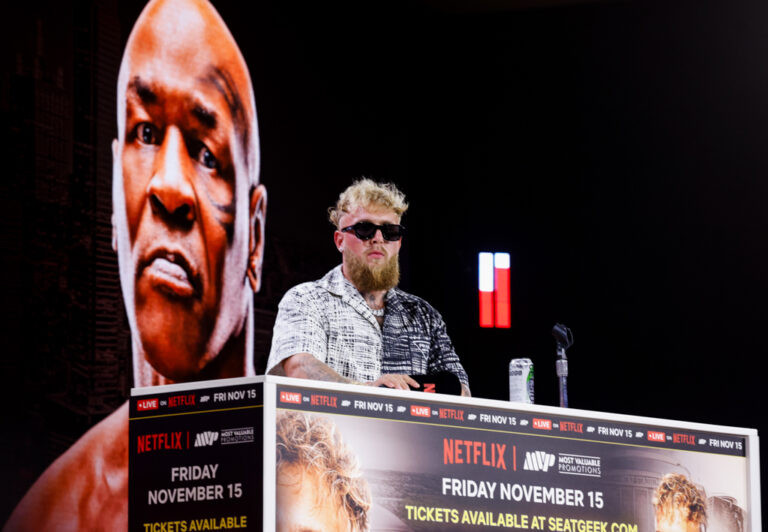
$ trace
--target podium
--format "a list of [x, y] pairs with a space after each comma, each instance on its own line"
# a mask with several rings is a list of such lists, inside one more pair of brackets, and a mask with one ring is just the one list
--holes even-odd
[[688, 479], [708, 505], [709, 530], [726, 530], [741, 518], [742, 531], [761, 531], [759, 444], [756, 430], [489, 400], [265, 376], [133, 389], [130, 402], [129, 530], [148, 532], [186, 532], [192, 530], [277, 530], [304, 519], [315, 523], [315, 530], [339, 528], [346, 518], [367, 530], [407, 531], [500, 530], [646, 532], [655, 530], [654, 495], [664, 475], [675, 474]]

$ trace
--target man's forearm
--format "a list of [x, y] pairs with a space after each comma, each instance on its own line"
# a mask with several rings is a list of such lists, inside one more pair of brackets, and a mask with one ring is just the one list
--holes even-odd
[[284, 360], [270, 371], [270, 374], [279, 375], [283, 375], [296, 378], [301, 378], [333, 382], [350, 383], [354, 384], [356, 382], [342, 376], [327, 365], [308, 353], [299, 353]]

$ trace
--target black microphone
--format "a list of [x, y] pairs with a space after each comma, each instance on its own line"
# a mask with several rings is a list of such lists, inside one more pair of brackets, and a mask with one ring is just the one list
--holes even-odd
[[556, 323], [552, 330], [552, 335], [554, 336], [558, 350], [558, 356], [561, 356], [560, 351], [562, 348], [562, 356], [565, 357], [565, 349], [569, 348], [574, 343], [572, 331], [569, 328], [562, 324]]
[[568, 408], [567, 380], [568, 372], [568, 363], [566, 355], [566, 349], [570, 347], [574, 342], [573, 335], [570, 329], [561, 323], [556, 323], [552, 330], [552, 334], [556, 341], [557, 351], [556, 372], [559, 380], [560, 402], [560, 407]]

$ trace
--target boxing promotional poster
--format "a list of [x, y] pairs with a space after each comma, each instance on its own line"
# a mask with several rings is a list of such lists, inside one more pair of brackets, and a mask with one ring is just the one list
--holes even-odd
[[129, 514], [128, 529], [147, 532], [166, 531], [180, 532], [210, 530], [262, 530], [263, 479], [263, 386], [255, 377], [246, 383], [243, 379], [228, 379], [196, 387], [184, 386], [172, 392], [166, 386], [156, 391], [148, 387], [131, 399], [129, 447], [130, 459]]
[[[485, 530], [506, 529], [580, 532], [587, 531], [635, 532], [673, 529], [681, 508], [697, 507], [696, 519], [709, 530], [749, 530], [748, 458], [745, 437], [605, 420], [536, 414], [531, 412], [371, 396], [281, 388], [277, 400], [277, 529], [288, 530], [309, 518], [319, 519], [303, 501], [316, 497], [337, 502], [336, 511], [326, 511], [322, 517], [339, 529], [349, 521], [354, 530]], [[327, 458], [319, 459], [312, 450], [326, 449]]]

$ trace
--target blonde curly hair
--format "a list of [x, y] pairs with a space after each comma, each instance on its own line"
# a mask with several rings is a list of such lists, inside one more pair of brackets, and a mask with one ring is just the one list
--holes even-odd
[[339, 195], [336, 205], [328, 209], [330, 223], [340, 230], [339, 222], [342, 216], [353, 211], [358, 207], [367, 207], [372, 206], [389, 209], [395, 212], [398, 218], [401, 218], [408, 208], [404, 194], [392, 183], [378, 183], [366, 177], [355, 181]]
[[328, 491], [327, 495], [319, 496], [324, 500], [334, 501], [341, 510], [345, 511], [349, 519], [351, 532], [366, 532], [369, 528], [368, 513], [371, 507], [371, 495], [367, 481], [362, 477], [356, 456], [342, 440], [341, 435], [332, 421], [326, 418], [293, 411], [278, 411], [276, 425], [276, 463], [277, 471], [286, 466], [299, 466], [302, 471], [315, 473]]
[[657, 516], [664, 519], [673, 520], [678, 512], [686, 520], [703, 529], [707, 523], [707, 506], [705, 497], [699, 489], [684, 475], [670, 473], [663, 477], [654, 494], [653, 501]]

